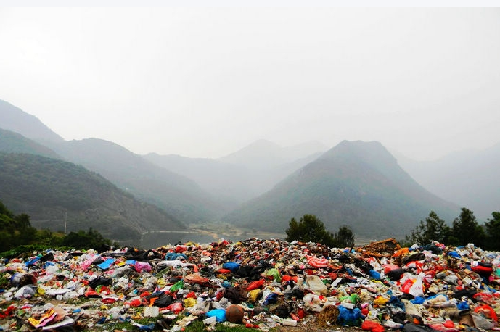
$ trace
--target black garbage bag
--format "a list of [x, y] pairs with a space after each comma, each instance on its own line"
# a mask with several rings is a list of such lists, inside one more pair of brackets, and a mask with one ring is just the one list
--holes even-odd
[[404, 256], [402, 260], [402, 264], [405, 265], [410, 262], [416, 261], [425, 260], [425, 254], [421, 252], [419, 253], [412, 254], [410, 255]]
[[281, 318], [286, 318], [290, 317], [290, 311], [288, 307], [285, 305], [283, 304], [279, 306], [274, 310], [274, 314]]
[[236, 272], [236, 275], [241, 278], [246, 278], [250, 276], [253, 269], [253, 267], [251, 266], [240, 266]]
[[395, 269], [388, 272], [387, 275], [391, 281], [396, 281], [400, 280], [402, 276], [405, 272], [405, 270], [401, 268], [397, 269]]
[[89, 286], [93, 289], [97, 288], [99, 286], [111, 286], [112, 282], [112, 278], [96, 277], [98, 278], [96, 278], [89, 282]]
[[474, 296], [477, 292], [476, 290], [472, 289], [466, 289], [462, 290], [458, 290], [454, 292], [453, 297], [453, 298], [458, 299], [460, 299], [465, 296], [466, 297], [470, 299], [474, 302], [478, 302], [477, 301], [474, 297]]
[[104, 262], [104, 260], [100, 257], [96, 258], [91, 264], [92, 265], [98, 265]]
[[54, 260], [54, 256], [52, 252], [49, 253], [41, 257], [40, 260], [42, 262], [52, 261]]
[[166, 307], [172, 303], [173, 302], [173, 298], [171, 295], [163, 294], [162, 294], [155, 300], [154, 305], [154, 306], [161, 307]]
[[291, 294], [292, 292], [292, 296], [297, 298], [298, 299], [303, 299], [304, 295], [304, 291], [298, 288], [293, 288]]
[[411, 323], [409, 323], [405, 325], [403, 329], [404, 332], [433, 332], [438, 330], [433, 329], [430, 327], [423, 325], [418, 325]]

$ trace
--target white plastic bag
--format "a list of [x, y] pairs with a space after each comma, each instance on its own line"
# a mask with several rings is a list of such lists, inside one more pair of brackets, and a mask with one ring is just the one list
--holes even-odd
[[423, 288], [423, 279], [424, 275], [422, 274], [420, 274], [417, 279], [410, 288], [409, 293], [415, 297], [424, 295]]

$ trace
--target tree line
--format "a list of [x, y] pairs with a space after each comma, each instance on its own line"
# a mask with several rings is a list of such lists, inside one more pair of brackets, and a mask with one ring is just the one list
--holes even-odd
[[425, 219], [420, 221], [419, 225], [405, 238], [404, 242], [413, 244], [424, 245], [429, 244], [433, 241], [437, 241], [444, 244], [457, 246], [472, 243], [482, 248], [489, 250], [500, 250], [500, 220], [500, 212], [492, 212], [492, 218], [487, 221], [484, 225], [479, 225], [474, 214], [470, 209], [463, 207], [459, 216], [455, 218], [450, 226], [433, 211]]
[[[450, 226], [433, 211], [412, 230], [400, 243], [404, 246], [410, 246], [414, 244], [423, 246], [431, 243], [437, 241], [446, 245], [459, 246], [471, 243], [482, 248], [489, 250], [500, 250], [500, 212], [492, 212], [492, 218], [487, 221], [484, 225], [480, 225], [473, 213], [470, 209], [463, 207], [459, 216], [455, 218]], [[338, 231], [333, 233], [325, 229], [323, 222], [314, 215], [303, 215], [298, 222], [294, 217], [290, 220], [289, 227], [286, 231], [286, 240], [291, 241], [314, 242], [323, 244], [333, 247], [341, 248], [354, 246], [354, 234], [348, 226], [341, 226]]]

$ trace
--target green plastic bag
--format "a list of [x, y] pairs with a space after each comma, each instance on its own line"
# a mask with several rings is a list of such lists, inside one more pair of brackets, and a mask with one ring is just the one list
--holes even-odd
[[273, 276], [275, 282], [281, 282], [282, 279], [280, 274], [278, 270], [275, 268], [269, 269], [266, 273], [267, 276]]
[[170, 288], [170, 291], [174, 292], [184, 288], [184, 282], [185, 281], [181, 280], [177, 282]]

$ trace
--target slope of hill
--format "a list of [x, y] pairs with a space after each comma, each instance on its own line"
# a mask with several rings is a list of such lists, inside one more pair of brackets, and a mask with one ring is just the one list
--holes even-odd
[[251, 201], [224, 217], [224, 221], [252, 228], [273, 231], [284, 231], [288, 226], [289, 220], [293, 217], [297, 218], [305, 214], [316, 214], [324, 223], [332, 232], [342, 225], [349, 225], [358, 236], [374, 238], [392, 236], [403, 236], [428, 215], [431, 210], [437, 211], [438, 215], [447, 220], [458, 215], [459, 208], [429, 193], [400, 168], [392, 155], [378, 142], [350, 142], [344, 141], [324, 154], [319, 158], [292, 174], [265, 194]]
[[45, 125], [36, 117], [27, 113], [5, 101], [0, 100], [0, 128], [12, 131], [39, 142], [53, 141], [54, 142], [62, 142], [63, 138], [58, 135]]
[[469, 150], [451, 154], [437, 160], [421, 162], [402, 157], [398, 158], [400, 164], [415, 180], [437, 195], [472, 210], [479, 219], [484, 220], [491, 217], [491, 212], [500, 211], [500, 178], [497, 173], [500, 168], [500, 143], [483, 150]]
[[217, 160], [230, 164], [243, 166], [249, 169], [256, 169], [258, 170], [275, 168], [318, 153], [326, 151], [326, 147], [320, 143], [316, 142], [309, 142], [294, 146], [286, 147], [282, 147], [272, 142], [265, 140], [259, 140], [239, 150]]
[[83, 166], [102, 175], [118, 186], [142, 200], [156, 205], [165, 210], [175, 218], [185, 223], [190, 223], [208, 221], [216, 217], [218, 213], [223, 213], [222, 209], [207, 192], [203, 191], [196, 183], [189, 179], [152, 164], [143, 158], [114, 143], [98, 139], [85, 139], [78, 141], [71, 141], [49, 145], [53, 150], [67, 160]]
[[0, 152], [11, 153], [25, 153], [38, 155], [56, 159], [60, 158], [55, 152], [50, 149], [27, 138], [17, 133], [8, 130], [0, 129]]
[[184, 225], [160, 209], [155, 206], [137, 201], [133, 196], [119, 189], [101, 176], [87, 170], [83, 167], [59, 160], [28, 154], [12, 154], [0, 153], [0, 200], [16, 214], [25, 213], [31, 216], [32, 225], [39, 228], [48, 228], [54, 230], [64, 230], [64, 220], [67, 219], [67, 231], [87, 230], [91, 227], [112, 239], [137, 243], [141, 233], [148, 230], [176, 230], [185, 229]]
[[143, 157], [156, 165], [185, 176], [193, 180], [197, 183], [204, 189], [212, 194], [223, 205], [229, 210], [237, 207], [237, 205], [256, 197], [271, 189], [274, 185], [290, 174], [317, 158], [319, 154], [314, 154], [304, 158], [269, 169], [255, 169], [223, 162], [219, 160], [196, 158], [189, 158], [176, 155], [159, 155], [151, 152]]

